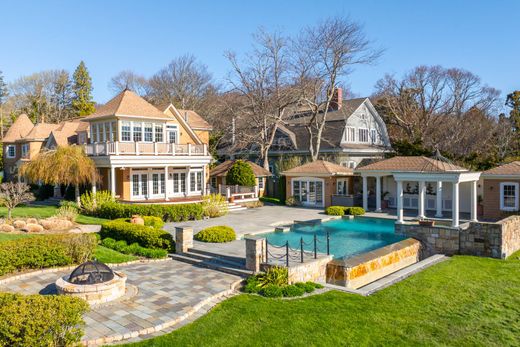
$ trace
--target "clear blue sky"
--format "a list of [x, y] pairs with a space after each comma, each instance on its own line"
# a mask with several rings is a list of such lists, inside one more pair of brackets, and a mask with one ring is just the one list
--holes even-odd
[[520, 1], [460, 1], [456, 0], [444, 1], [365, 1], [286, 1], [282, 0], [244, 1], [108, 1], [87, 0], [83, 1], [8, 1], [2, 0], [0, 4], [0, 68], [8, 81], [40, 70], [64, 68], [72, 72], [81, 59], [85, 61], [93, 79], [95, 101], [105, 103], [112, 95], [108, 87], [109, 79], [121, 70], [130, 69], [149, 77], [176, 56], [191, 53], [208, 66], [216, 81], [222, 81], [230, 68], [222, 52], [229, 50], [243, 52], [251, 46], [251, 35], [259, 26], [295, 33], [303, 26], [315, 23], [328, 16], [347, 15], [363, 24], [368, 37], [387, 50], [376, 66], [358, 67], [346, 82], [358, 96], [371, 94], [376, 81], [386, 73], [399, 75], [413, 67], [422, 64], [438, 64], [448, 67], [461, 67], [476, 73], [489, 85], [499, 89], [505, 94], [520, 87], [520, 42], [518, 18], [520, 11]]

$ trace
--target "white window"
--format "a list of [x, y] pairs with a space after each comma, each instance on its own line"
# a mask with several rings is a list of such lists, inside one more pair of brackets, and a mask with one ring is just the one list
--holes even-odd
[[28, 143], [24, 143], [23, 145], [22, 143], [21, 150], [21, 156], [24, 157], [28, 155], [29, 149], [29, 145]]
[[99, 132], [103, 131], [101, 129], [101, 124], [96, 124], [96, 128], [95, 126], [96, 132], [96, 142], [101, 142], [101, 133]]
[[155, 124], [155, 142], [163, 142], [163, 125], [161, 124]]
[[178, 130], [177, 125], [168, 125], [166, 126], [167, 134], [167, 139], [169, 143], [177, 143], [178, 139]]
[[504, 211], [517, 211], [519, 208], [519, 184], [512, 182], [500, 182], [500, 209]]
[[136, 142], [141, 142], [142, 140], [142, 124], [138, 122], [133, 122], [133, 141]]
[[377, 143], [377, 133], [375, 129], [371, 129], [370, 132], [370, 141], [372, 144]]
[[104, 132], [103, 141], [105, 142], [110, 141], [110, 136], [111, 132], [110, 127], [111, 127], [111, 123], [107, 122], [108, 123], [104, 123]]
[[144, 141], [147, 142], [152, 142], [153, 140], [153, 123], [144, 123]]
[[358, 131], [358, 141], [361, 142], [365, 143], [369, 142], [369, 130], [365, 128], [359, 128]]
[[12, 158], [16, 157], [16, 146], [14, 145], [8, 145], [7, 148], [6, 152], [7, 154], [7, 158]]
[[202, 172], [198, 171], [199, 172], [190, 172], [190, 191], [193, 192], [197, 192], [202, 190]]
[[355, 128], [353, 127], [346, 127], [345, 130], [345, 136], [344, 141], [347, 142], [355, 142]]
[[354, 169], [356, 167], [357, 163], [354, 161], [349, 161], [348, 163], [348, 167], [352, 169]]
[[264, 178], [262, 177], [258, 177], [258, 188], [260, 189], [264, 189]]
[[121, 133], [121, 140], [124, 141], [131, 141], [131, 122], [127, 121], [123, 121], [125, 122], [122, 122]]

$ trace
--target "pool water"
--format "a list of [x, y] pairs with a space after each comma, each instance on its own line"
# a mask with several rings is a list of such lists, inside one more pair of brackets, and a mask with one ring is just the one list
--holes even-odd
[[314, 224], [296, 224], [292, 226], [291, 231], [287, 232], [274, 232], [263, 234], [267, 239], [269, 243], [278, 246], [282, 246], [288, 241], [291, 248], [300, 249], [300, 239], [303, 238], [305, 251], [314, 251], [314, 236], [316, 233], [318, 239], [317, 246], [318, 252], [322, 253], [326, 253], [326, 235], [328, 230], [330, 239], [330, 254], [337, 258], [347, 258], [355, 255], [373, 250], [387, 245], [398, 242], [406, 238], [405, 236], [394, 233], [394, 220], [388, 219], [361, 217], [357, 217], [353, 219], [340, 219]]

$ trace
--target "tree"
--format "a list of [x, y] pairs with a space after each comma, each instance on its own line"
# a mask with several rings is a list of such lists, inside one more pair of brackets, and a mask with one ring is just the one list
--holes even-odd
[[60, 122], [64, 120], [69, 119], [73, 117], [72, 106], [72, 85], [68, 71], [62, 70], [58, 70], [56, 74], [55, 78], [53, 82], [53, 86], [52, 93], [50, 99], [53, 106], [54, 111], [49, 117], [50, 122]]
[[269, 169], [268, 154], [274, 140], [277, 128], [282, 123], [288, 107], [297, 102], [297, 95], [295, 89], [290, 85], [289, 62], [287, 39], [278, 33], [269, 33], [261, 29], [254, 36], [255, 44], [252, 53], [248, 54], [245, 62], [239, 62], [235, 54], [230, 52], [226, 54], [233, 68], [233, 77], [229, 81], [233, 87], [232, 92], [237, 92], [241, 99], [242, 107], [237, 108], [239, 112], [235, 117], [242, 117], [246, 126], [240, 133], [247, 146], [259, 146], [259, 156], [264, 168]]
[[2, 71], [0, 71], [0, 135], [3, 142], [4, 130], [3, 107], [3, 106], [6, 101], [9, 94], [8, 93], [7, 84], [5, 83]]
[[231, 185], [247, 186], [252, 187], [256, 186], [256, 178], [252, 169], [250, 165], [246, 161], [240, 160], [236, 160], [228, 171], [226, 175], [226, 184]]
[[509, 118], [513, 126], [514, 131], [516, 135], [516, 141], [515, 145], [517, 151], [520, 151], [520, 95], [520, 91], [515, 91], [507, 95], [506, 102], [506, 106], [510, 107], [511, 109]]
[[76, 200], [80, 206], [79, 185], [92, 184], [97, 180], [95, 163], [85, 153], [83, 147], [73, 145], [71, 146], [61, 147], [51, 150], [47, 150], [42, 152], [35, 158], [21, 167], [20, 174], [27, 177], [33, 181], [40, 181], [45, 184], [58, 185], [74, 185]]
[[82, 60], [76, 69], [73, 74], [73, 80], [72, 89], [73, 93], [72, 106], [74, 111], [77, 116], [85, 116], [90, 114], [95, 111], [94, 103], [92, 100], [92, 83], [91, 78], [84, 62]]
[[168, 66], [162, 69], [153, 76], [149, 82], [149, 89], [147, 97], [155, 103], [171, 103], [182, 109], [192, 109], [197, 110], [203, 100], [205, 95], [212, 86], [212, 77], [205, 65], [198, 63], [195, 57], [191, 55], [185, 55], [180, 57], [173, 59]]
[[34, 195], [29, 191], [30, 189], [29, 185], [22, 183], [9, 182], [0, 184], [0, 200], [1, 204], [5, 205], [8, 211], [8, 220], [12, 220], [12, 210], [20, 204], [28, 202], [35, 200]]
[[304, 28], [293, 42], [294, 59], [293, 64], [300, 91], [300, 103], [303, 107], [302, 113], [306, 114], [305, 125], [309, 135], [309, 151], [313, 161], [318, 159], [322, 138], [322, 133], [327, 120], [327, 115], [332, 106], [333, 99], [342, 79], [348, 75], [356, 65], [374, 63], [383, 51], [370, 48], [372, 43], [366, 38], [362, 26], [346, 18], [329, 18], [316, 26]]
[[109, 84], [109, 88], [115, 93], [118, 93], [127, 88], [133, 91], [144, 98], [147, 95], [149, 87], [148, 84], [148, 80], [144, 77], [135, 73], [129, 69], [122, 71], [112, 78]]

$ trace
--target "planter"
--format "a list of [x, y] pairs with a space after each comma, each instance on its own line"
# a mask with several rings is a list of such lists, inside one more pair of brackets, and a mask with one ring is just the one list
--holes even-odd
[[432, 220], [420, 220], [419, 223], [420, 226], [427, 226], [429, 227], [434, 226], [435, 222]]
[[236, 197], [233, 196], [229, 197], [229, 201], [230, 203], [234, 203], [235, 199], [235, 198]]
[[144, 220], [141, 216], [137, 215], [133, 215], [131, 218], [130, 222], [134, 224], [143, 225], [144, 225]]

